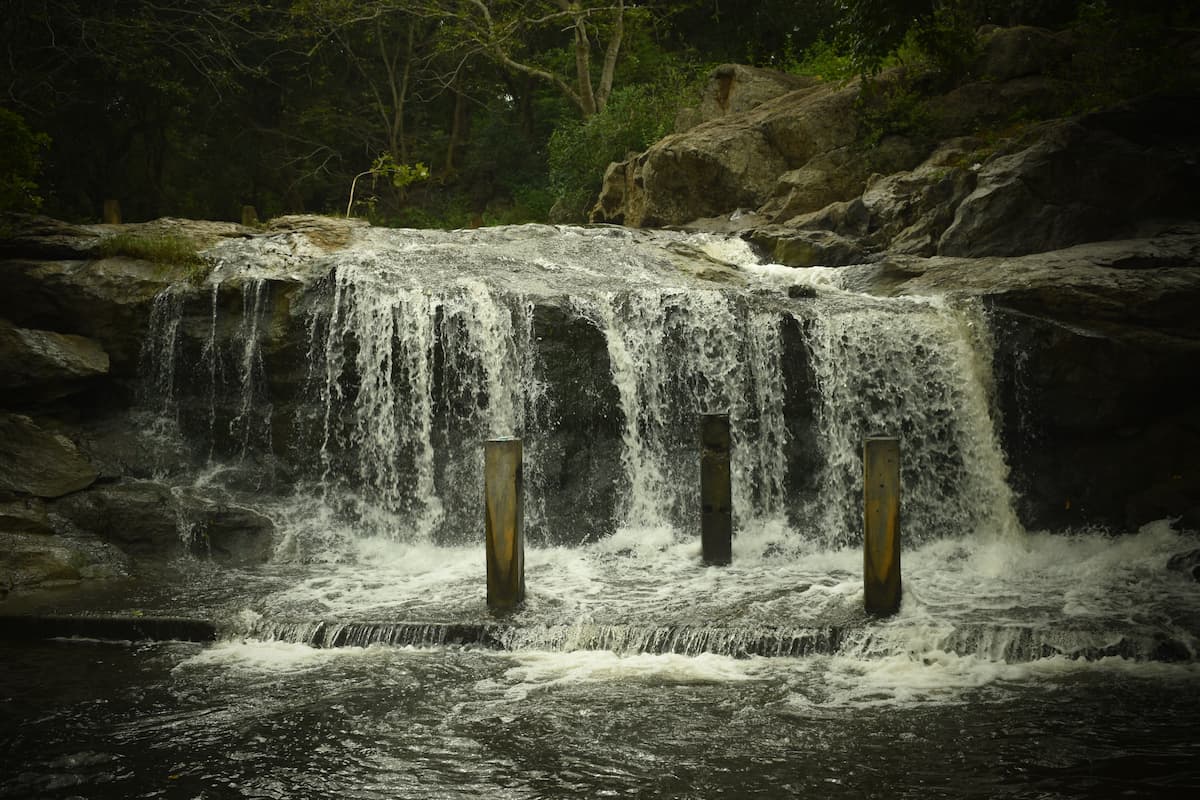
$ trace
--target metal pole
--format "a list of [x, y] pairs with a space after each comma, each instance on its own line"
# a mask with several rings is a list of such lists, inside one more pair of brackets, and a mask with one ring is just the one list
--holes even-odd
[[522, 603], [525, 595], [524, 571], [522, 443], [520, 439], [492, 439], [485, 443], [485, 505], [486, 527], [487, 605], [494, 609], [510, 609]]
[[877, 615], [891, 615], [899, 610], [902, 595], [900, 549], [900, 440], [893, 437], [869, 437], [864, 440], [864, 602], [867, 613]]
[[732, 495], [730, 462], [731, 444], [730, 420], [728, 414], [703, 414], [700, 419], [701, 461], [701, 533], [703, 560], [708, 565], [726, 565], [731, 563], [732, 515]]

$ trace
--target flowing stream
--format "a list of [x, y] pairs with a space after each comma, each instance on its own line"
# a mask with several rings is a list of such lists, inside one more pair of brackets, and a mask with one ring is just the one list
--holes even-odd
[[[208, 253], [217, 265], [205, 286], [173, 289], [157, 301], [143, 359], [147, 434], [190, 455], [159, 470], [181, 488], [201, 487], [271, 519], [276, 534], [267, 564], [225, 565], [187, 558], [154, 582], [96, 604], [127, 612], [207, 616], [220, 622], [222, 640], [208, 648], [180, 645], [102, 651], [120, 674], [106, 679], [118, 716], [66, 694], [9, 703], [49, 704], [45, 752], [35, 767], [0, 784], [1, 796], [68, 796], [69, 785], [125, 787], [111, 796], [250, 797], [945, 796], [1162, 796], [1200, 787], [1194, 738], [1200, 593], [1166, 561], [1200, 544], [1162, 521], [1120, 538], [1103, 531], [1024, 531], [1016, 517], [993, 404], [991, 335], [985, 310], [974, 300], [870, 297], [844, 289], [838, 269], [789, 270], [762, 263], [744, 243], [694, 234], [530, 226], [453, 233], [360, 229], [345, 248], [325, 252], [293, 234], [226, 242]], [[494, 618], [483, 604], [482, 441], [514, 435], [525, 441], [527, 603], [518, 613]], [[862, 613], [862, 438], [875, 433], [901, 438], [904, 602], [895, 618], [875, 620]], [[730, 567], [703, 567], [698, 543], [698, 416], [724, 412], [732, 418], [735, 539]], [[21, 686], [57, 655], [49, 644], [6, 667]], [[109, 741], [77, 742], [91, 728]]]

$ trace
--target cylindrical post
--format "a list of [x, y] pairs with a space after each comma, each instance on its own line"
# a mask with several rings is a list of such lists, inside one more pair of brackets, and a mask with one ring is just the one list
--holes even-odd
[[703, 561], [711, 565], [725, 565], [731, 563], [732, 517], [732, 494], [730, 461], [731, 447], [730, 418], [728, 414], [704, 414], [700, 420], [701, 462], [700, 494], [701, 498], [701, 533]]
[[901, 602], [900, 519], [900, 439], [889, 437], [870, 437], [864, 440], [864, 600], [866, 612], [877, 615], [890, 615], [898, 612]]
[[249, 227], [257, 226], [259, 222], [258, 216], [254, 205], [243, 205], [241, 211], [241, 225]]
[[119, 200], [110, 197], [103, 202], [103, 206], [102, 219], [105, 224], [120, 224], [122, 220]]
[[525, 591], [524, 576], [522, 440], [510, 439], [489, 440], [485, 444], [485, 506], [486, 526], [487, 606], [496, 609], [508, 609], [523, 603]]

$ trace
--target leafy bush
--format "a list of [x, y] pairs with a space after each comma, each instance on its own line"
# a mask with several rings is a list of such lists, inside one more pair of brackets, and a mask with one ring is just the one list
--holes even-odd
[[931, 136], [930, 114], [927, 97], [906, 78], [890, 80], [865, 79], [855, 105], [862, 127], [863, 143], [868, 147], [874, 147], [887, 136], [900, 135], [920, 140]]
[[1064, 75], [1078, 87], [1080, 95], [1077, 111], [1096, 108], [1130, 97], [1157, 91], [1167, 92], [1190, 88], [1196, 77], [1195, 67], [1188, 65], [1186, 51], [1171, 40], [1182, 30], [1200, 20], [1200, 11], [1172, 7], [1172, 3], [1163, 3], [1160, 8], [1151, 3], [1145, 8], [1100, 0], [1081, 3], [1073, 28], [1077, 43], [1076, 52]]
[[865, 145], [874, 146], [888, 135], [902, 135], [919, 141], [933, 137], [929, 99], [968, 78], [971, 65], [980, 53], [974, 20], [960, 0], [940, 5], [910, 25], [895, 49], [874, 63], [879, 68], [894, 68], [888, 76], [864, 75], [863, 87], [857, 102], [857, 109], [863, 126]]
[[801, 57], [786, 64], [785, 71], [799, 75], [815, 77], [828, 81], [840, 81], [851, 77], [857, 73], [853, 60], [835, 44], [820, 38], [804, 49]]
[[0, 108], [0, 212], [13, 211], [34, 211], [41, 207], [42, 202], [35, 179], [40, 169], [41, 152], [50, 145], [49, 136], [31, 131], [23, 117], [4, 108]]
[[554, 129], [549, 142], [549, 163], [550, 185], [559, 207], [570, 218], [582, 220], [598, 194], [605, 169], [611, 162], [624, 160], [630, 152], [639, 152], [672, 131], [676, 114], [688, 96], [690, 84], [682, 70], [672, 70], [658, 84], [636, 84], [614, 89], [605, 110], [586, 120], [565, 119]]

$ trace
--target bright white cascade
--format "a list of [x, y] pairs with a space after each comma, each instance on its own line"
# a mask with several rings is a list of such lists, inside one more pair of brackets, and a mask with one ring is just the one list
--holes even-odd
[[[527, 527], [534, 541], [579, 543], [626, 530], [633, 541], [693, 537], [698, 515], [698, 416], [728, 412], [732, 421], [735, 528], [743, 532], [770, 530], [763, 547], [844, 546], [857, 541], [862, 437], [874, 433], [901, 437], [904, 467], [905, 536], [915, 543], [985, 530], [1003, 534], [1018, 531], [990, 413], [990, 344], [980, 311], [932, 300], [883, 300], [842, 291], [835, 270], [790, 270], [758, 263], [744, 242], [692, 235], [528, 226], [490, 231], [436, 232], [361, 230], [349, 245], [326, 256], [273, 238], [232, 241], [220, 247], [202, 324], [193, 323], [199, 364], [180, 365], [183, 301], [167, 294], [156, 307], [145, 373], [163, 415], [178, 415], [182, 369], [200, 380], [192, 389], [208, 425], [207, 453], [259, 465], [288, 448], [295, 493], [279, 512], [291, 554], [306, 558], [368, 536], [401, 542], [465, 543], [477, 535], [483, 439], [518, 435], [525, 443]], [[284, 335], [303, 341], [303, 395], [290, 407], [274, 406], [263, 350], [288, 325]], [[544, 364], [546, 347], [588, 347], [575, 338], [562, 345], [563, 326], [588, 325], [598, 347], [567, 355], [570, 366], [612, 394], [581, 406]], [[596, 469], [593, 507], [563, 508], [562, 484], [574, 478], [581, 445]], [[618, 438], [583, 441], [579, 407], [610, 416]], [[284, 319], [273, 298], [272, 280], [300, 286]], [[569, 516], [574, 531], [547, 530]], [[240, 308], [223, 296], [240, 291]]]

